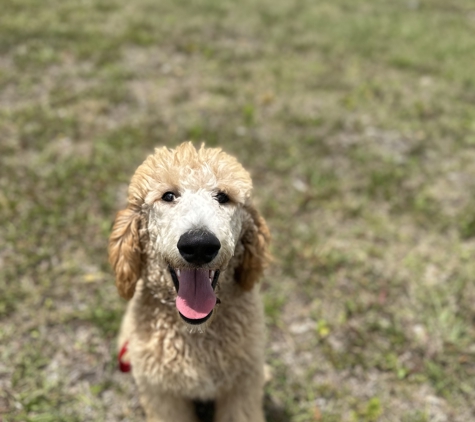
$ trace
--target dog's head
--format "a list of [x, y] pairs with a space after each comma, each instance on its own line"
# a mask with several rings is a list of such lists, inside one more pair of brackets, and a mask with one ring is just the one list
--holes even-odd
[[120, 211], [117, 215], [109, 242], [109, 259], [116, 275], [116, 285], [121, 296], [128, 299], [133, 296], [136, 284], [146, 266], [167, 267], [177, 293], [176, 306], [182, 317], [188, 324], [203, 324], [211, 315], [217, 300], [214, 291], [221, 272], [227, 269], [236, 251], [240, 251], [238, 263], [233, 268], [235, 281], [244, 290], [250, 290], [258, 280], [269, 258], [268, 250], [269, 232], [263, 219], [252, 205], [250, 197], [252, 186], [250, 176], [236, 160], [219, 149], [201, 148], [197, 151], [191, 143], [184, 143], [174, 150], [164, 148], [158, 149], [136, 171], [129, 187], [127, 209]]

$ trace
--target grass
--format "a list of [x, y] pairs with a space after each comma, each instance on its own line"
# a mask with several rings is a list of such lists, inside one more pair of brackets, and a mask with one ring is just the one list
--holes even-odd
[[423, 422], [446, 420], [464, 422], [474, 419], [475, 381], [475, 288], [473, 284], [475, 243], [475, 72], [475, 10], [470, 0], [371, 1], [367, 0], [299, 1], [136, 0], [64, 1], [3, 0], [0, 18], [0, 367], [0, 419], [12, 421], [138, 421], [144, 419], [130, 377], [116, 372], [114, 340], [124, 305], [116, 293], [105, 252], [113, 214], [124, 205], [127, 183], [137, 165], [158, 145], [173, 146], [187, 139], [219, 146], [236, 155], [253, 174], [256, 200], [273, 231], [275, 262], [262, 284], [269, 333], [267, 354], [274, 376], [266, 388], [268, 421]]

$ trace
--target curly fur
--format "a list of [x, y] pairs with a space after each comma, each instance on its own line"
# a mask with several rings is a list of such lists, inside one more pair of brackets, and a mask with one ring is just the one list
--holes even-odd
[[[185, 143], [173, 150], [164, 148], [156, 149], [135, 172], [129, 187], [127, 208], [117, 214], [109, 243], [109, 259], [114, 271], [119, 294], [130, 301], [122, 323], [119, 339], [119, 348], [127, 341], [132, 369], [148, 422], [197, 422], [194, 401], [215, 401], [215, 422], [263, 422], [262, 400], [264, 355], [264, 328], [261, 302], [255, 286], [269, 260], [268, 246], [270, 237], [266, 223], [251, 203], [252, 182], [249, 175], [236, 160], [219, 149], [205, 148], [195, 149], [191, 143]], [[190, 326], [181, 319], [175, 306], [176, 294], [169, 268], [187, 268], [191, 265], [184, 261], [177, 248], [177, 241], [184, 232], [203, 228], [217, 236], [221, 244], [218, 255], [202, 268], [221, 270], [215, 291], [220, 303], [215, 308], [210, 319], [203, 324]], [[225, 192], [230, 198], [229, 203], [221, 204], [215, 199], [218, 192]], [[173, 203], [162, 201], [164, 192], [173, 192], [177, 197]]]

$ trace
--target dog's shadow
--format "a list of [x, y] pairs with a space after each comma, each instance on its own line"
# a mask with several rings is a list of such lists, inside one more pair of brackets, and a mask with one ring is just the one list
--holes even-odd
[[286, 408], [281, 404], [272, 398], [273, 397], [266, 392], [264, 399], [264, 408], [266, 420], [268, 422], [289, 422], [290, 416]]

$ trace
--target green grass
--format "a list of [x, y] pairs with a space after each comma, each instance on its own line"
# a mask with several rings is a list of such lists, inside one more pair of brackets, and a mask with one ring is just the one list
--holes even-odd
[[268, 421], [421, 422], [441, 420], [464, 422], [475, 419], [475, 331], [474, 327], [475, 179], [475, 10], [471, 0], [370, 1], [366, 0], [302, 1], [273, 0], [121, 1], [3, 0], [0, 23], [0, 419], [7, 421], [143, 421], [131, 378], [116, 371], [114, 340], [124, 305], [116, 293], [106, 254], [107, 238], [115, 212], [124, 205], [127, 183], [138, 164], [158, 145], [173, 146], [187, 139], [219, 146], [238, 157], [253, 174], [256, 201], [272, 229], [275, 260], [262, 285], [268, 328], [268, 360], [274, 376], [266, 388]]

